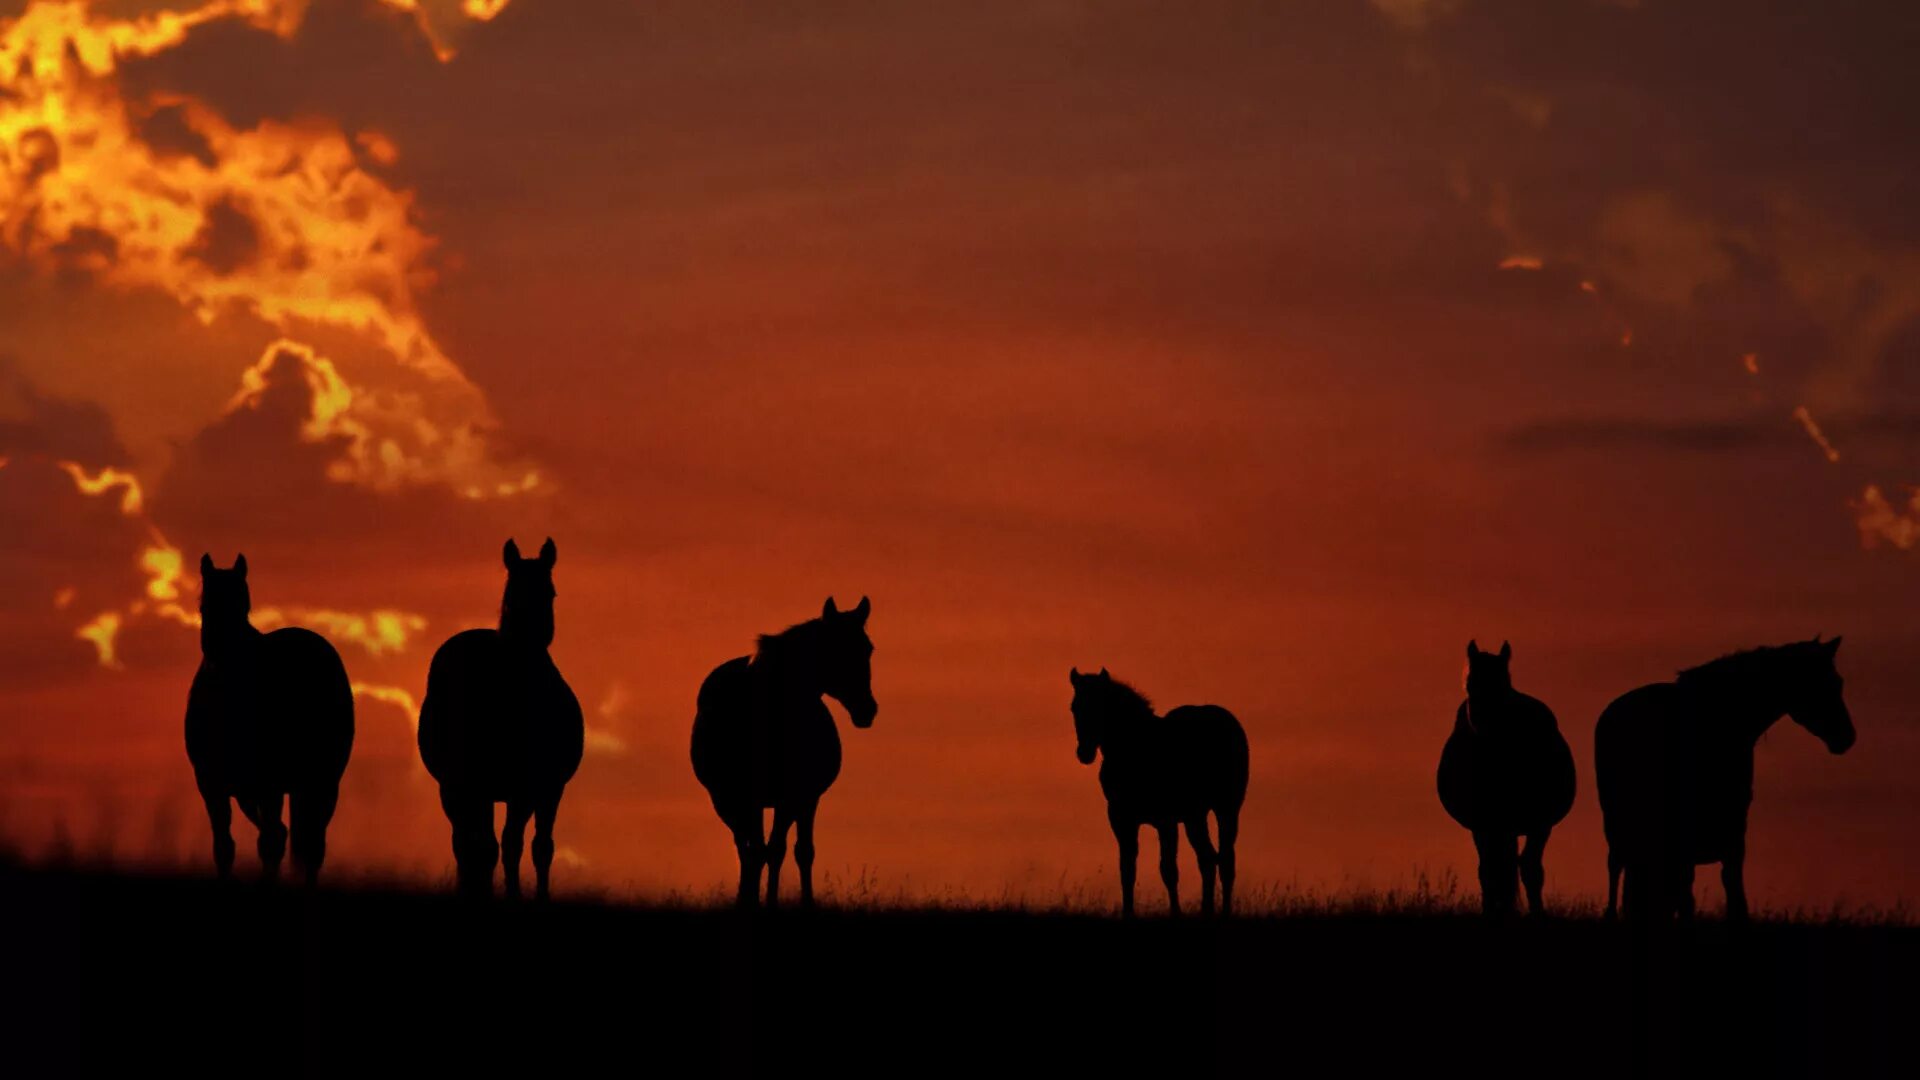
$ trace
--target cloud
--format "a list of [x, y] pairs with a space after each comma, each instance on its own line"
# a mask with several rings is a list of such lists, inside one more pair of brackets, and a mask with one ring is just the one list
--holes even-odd
[[[334, 479], [371, 485], [446, 484], [477, 498], [526, 491], [527, 468], [497, 463], [487, 442], [495, 421], [483, 395], [441, 347], [420, 313], [419, 295], [434, 283], [433, 240], [417, 223], [412, 196], [371, 171], [396, 158], [390, 139], [356, 136], [322, 119], [268, 120], [238, 127], [197, 97], [157, 92], [131, 97], [119, 76], [123, 63], [175, 49], [204, 27], [235, 18], [281, 38], [298, 33], [305, 5], [260, 0], [209, 0], [198, 8], [115, 18], [79, 4], [40, 0], [0, 26], [0, 131], [18, 134], [0, 141], [0, 245], [44, 270], [80, 276], [114, 291], [162, 291], [209, 325], [238, 312], [284, 332], [324, 332], [351, 335], [371, 346], [361, 358], [355, 408], [413, 434], [404, 441], [389, 433]], [[391, 5], [417, 14], [417, 4]]]
[[121, 444], [105, 409], [94, 403], [64, 399], [43, 394], [35, 385], [13, 371], [10, 362], [0, 356], [0, 456], [38, 455], [50, 458], [125, 465], [129, 456]]
[[1619, 417], [1565, 417], [1531, 422], [1507, 429], [1496, 438], [1496, 445], [1504, 451], [1529, 454], [1595, 450], [1600, 451], [1639, 450], [1666, 452], [1722, 453], [1782, 445], [1789, 441], [1785, 429], [1777, 418], [1750, 416], [1733, 418], [1664, 421]]

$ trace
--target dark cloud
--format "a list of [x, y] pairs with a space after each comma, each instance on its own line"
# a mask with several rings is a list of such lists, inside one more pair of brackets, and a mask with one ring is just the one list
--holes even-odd
[[1627, 418], [1567, 417], [1535, 421], [1505, 430], [1494, 441], [1500, 450], [1518, 455], [1575, 451], [1638, 451], [1723, 453], [1783, 445], [1802, 436], [1796, 435], [1786, 418], [1752, 416], [1727, 419], [1660, 421]]
[[191, 157], [210, 169], [218, 164], [207, 138], [191, 126], [184, 107], [175, 102], [154, 108], [134, 119], [134, 132], [150, 146], [163, 155], [178, 155]]
[[229, 196], [210, 205], [201, 229], [183, 253], [222, 275], [232, 274], [250, 264], [258, 256], [261, 239], [258, 224], [236, 198]]
[[91, 402], [69, 400], [44, 395], [33, 384], [13, 370], [13, 362], [0, 355], [0, 456], [29, 455], [78, 461], [93, 469], [105, 465], [124, 465], [129, 457], [116, 435], [111, 418], [103, 408]]

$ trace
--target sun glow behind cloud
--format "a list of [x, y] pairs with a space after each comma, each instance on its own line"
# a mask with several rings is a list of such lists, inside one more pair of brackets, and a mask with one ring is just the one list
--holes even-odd
[[418, 312], [418, 295], [435, 280], [428, 260], [436, 242], [415, 223], [412, 196], [374, 173], [398, 160], [398, 147], [376, 131], [351, 135], [329, 120], [270, 121], [239, 129], [202, 102], [176, 94], [130, 99], [115, 78], [122, 60], [175, 48], [196, 28], [221, 18], [238, 18], [285, 36], [298, 29], [303, 4], [214, 0], [197, 9], [116, 20], [75, 2], [39, 2], [0, 27], [0, 243], [44, 271], [82, 274], [114, 290], [164, 292], [208, 324], [231, 312], [248, 314], [288, 334], [319, 327], [363, 336], [386, 361], [379, 388], [350, 386], [334, 365], [294, 339], [276, 341], [246, 379], [278, 352], [299, 353], [317, 391], [308, 437], [347, 436], [352, 450], [332, 479], [386, 488], [404, 484], [446, 483], [474, 498], [518, 494], [538, 486], [537, 475], [522, 464], [498, 464], [486, 443], [493, 416], [483, 396], [439, 345]]

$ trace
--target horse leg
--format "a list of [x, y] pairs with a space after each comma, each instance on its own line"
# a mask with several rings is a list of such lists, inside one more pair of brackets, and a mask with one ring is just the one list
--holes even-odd
[[1134, 916], [1134, 897], [1138, 850], [1138, 824], [1124, 819], [1110, 810], [1109, 818], [1119, 849], [1119, 872], [1122, 895], [1122, 914], [1126, 919]]
[[816, 798], [800, 808], [796, 817], [796, 839], [793, 851], [799, 876], [800, 902], [803, 908], [809, 908], [813, 906], [812, 870], [815, 856], [814, 837], [814, 824], [818, 803]]
[[254, 804], [254, 818], [259, 830], [257, 853], [261, 863], [262, 879], [270, 883], [277, 881], [288, 838], [288, 831], [282, 820], [283, 795], [276, 793], [259, 795]]
[[1168, 822], [1155, 826], [1159, 841], [1159, 872], [1168, 895], [1169, 911], [1170, 916], [1177, 916], [1181, 913], [1178, 897], [1178, 827], [1176, 823]]
[[1217, 864], [1217, 854], [1209, 837], [1206, 817], [1204, 813], [1196, 818], [1188, 821], [1185, 826], [1189, 842], [1194, 849], [1200, 873], [1202, 894], [1201, 911], [1203, 915], [1212, 916], [1215, 910], [1215, 872]]
[[1478, 877], [1482, 895], [1483, 913], [1490, 916], [1506, 915], [1514, 910], [1517, 885], [1516, 837], [1488, 832], [1473, 832], [1473, 837], [1478, 856]]
[[336, 783], [325, 787], [294, 792], [289, 796], [289, 811], [292, 855], [296, 864], [302, 871], [309, 887], [315, 885], [325, 857], [326, 845], [326, 832], [337, 805], [338, 787]]
[[550, 871], [556, 848], [553, 836], [554, 822], [562, 792], [554, 791], [550, 797], [541, 799], [534, 807], [534, 837], [532, 843], [532, 856], [536, 877], [536, 899], [544, 901], [550, 898]]
[[523, 849], [525, 828], [534, 811], [531, 804], [524, 799], [509, 799], [500, 836], [500, 855], [504, 894], [510, 898], [518, 898], [520, 894], [520, 861]]
[[762, 821], [758, 810], [730, 804], [727, 809], [719, 811], [723, 821], [732, 833], [739, 861], [740, 873], [736, 902], [741, 909], [757, 907], [761, 865]]
[[1696, 909], [1693, 887], [1696, 874], [1696, 867], [1690, 861], [1674, 866], [1671, 876], [1672, 904], [1680, 922], [1690, 922], [1694, 918]]
[[1619, 910], [1620, 886], [1623, 869], [1623, 861], [1610, 845], [1607, 858], [1608, 880], [1608, 901], [1602, 918], [1611, 921], [1617, 917]]
[[790, 810], [781, 806], [775, 806], [772, 825], [764, 846], [764, 855], [767, 873], [766, 888], [766, 905], [769, 910], [778, 907], [779, 878], [788, 847], [788, 836], [794, 820]]
[[1527, 835], [1519, 856], [1519, 874], [1527, 896], [1529, 914], [1536, 917], [1544, 914], [1543, 895], [1544, 875], [1543, 854], [1552, 830], [1547, 829]]
[[492, 805], [489, 800], [442, 785], [440, 791], [441, 802], [452, 829], [452, 843], [456, 866], [458, 892], [463, 896], [482, 898], [491, 896], [493, 869], [499, 852], [492, 825]]
[[216, 794], [202, 787], [201, 792], [208, 816], [213, 838], [213, 853], [216, 872], [220, 879], [230, 878], [237, 847], [231, 835], [232, 803], [226, 794]]
[[1721, 863], [1721, 878], [1726, 897], [1726, 920], [1731, 923], [1745, 923], [1749, 915], [1748, 904], [1744, 886], [1743, 866], [1744, 862], [1744, 848], [1731, 852]]
[[1215, 811], [1218, 829], [1218, 869], [1220, 878], [1221, 908], [1222, 915], [1231, 915], [1236, 862], [1235, 857], [1235, 846], [1237, 838], [1238, 807], [1231, 811]]

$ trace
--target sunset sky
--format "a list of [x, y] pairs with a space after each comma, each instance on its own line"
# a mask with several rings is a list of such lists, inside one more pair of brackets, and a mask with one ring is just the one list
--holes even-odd
[[686, 760], [695, 691], [710, 668], [837, 599], [873, 598], [875, 727], [842, 730], [847, 765], [820, 812], [820, 870], [917, 895], [1118, 891], [1096, 772], [1075, 763], [1067, 669], [1108, 667], [1165, 706], [1212, 701], [1242, 718], [1254, 752], [1240, 857], [1243, 886], [1384, 887], [1450, 868], [1472, 881], [1473, 847], [1433, 793], [1469, 639], [1513, 642], [1515, 683], [1553, 707], [1579, 761], [1581, 796], [1546, 853], [1551, 892], [1596, 896], [1606, 883], [1590, 756], [1593, 720], [1613, 696], [1733, 649], [1836, 633], [1860, 743], [1841, 758], [1786, 722], [1759, 745], [1748, 880], [1758, 903], [1820, 906], [1920, 899], [1920, 620], [1920, 112], [1920, 10], [1907, 3], [1754, 4], [1747, 0], [1331, 0], [1293, 3], [659, 4], [617, 0], [0, 0], [0, 840], [17, 852], [209, 865], [207, 833], [182, 744], [198, 554], [249, 556], [257, 625], [308, 624], [333, 638], [362, 694], [329, 867], [438, 880], [452, 871], [446, 824], [413, 745], [412, 706], [439, 641], [497, 617], [503, 539], [558, 542], [556, 660], [587, 708], [589, 752], [559, 811], [557, 889], [702, 893], [728, 882], [735, 855]]

